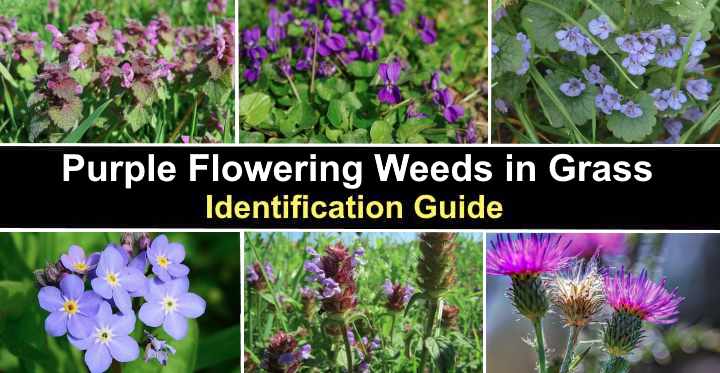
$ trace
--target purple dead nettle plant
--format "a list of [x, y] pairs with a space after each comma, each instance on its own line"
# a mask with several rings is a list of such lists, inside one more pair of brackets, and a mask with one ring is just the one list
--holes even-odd
[[[174, 340], [181, 340], [186, 337], [188, 329], [188, 319], [198, 318], [205, 312], [206, 302], [196, 294], [189, 292], [189, 268], [181, 263], [186, 255], [182, 244], [169, 242], [166, 236], [161, 235], [152, 240], [147, 233], [137, 234], [127, 233], [122, 236], [120, 245], [109, 244], [103, 251], [86, 256], [83, 248], [74, 245], [53, 264], [49, 264], [43, 269], [34, 272], [39, 286], [38, 299], [41, 308], [49, 312], [45, 322], [45, 331], [52, 337], [66, 336], [72, 345], [85, 352], [84, 360], [89, 370], [94, 373], [107, 371], [111, 365], [133, 361], [139, 358], [140, 352], [139, 342], [131, 336], [137, 319], [149, 328], [160, 328]], [[144, 362], [155, 360], [162, 365], [166, 364], [170, 356], [175, 354], [175, 350], [169, 343], [150, 331], [144, 330]]]
[[[607, 249], [604, 245], [610, 242], [602, 235], [597, 235], [599, 239], [592, 239], [591, 235], [534, 235], [498, 236], [487, 254], [487, 270], [489, 275], [505, 275], [511, 278], [512, 286], [508, 294], [517, 312], [530, 320], [535, 329], [539, 372], [546, 373], [550, 370], [546, 362], [542, 321], [552, 306], [558, 314], [564, 326], [569, 329], [566, 347], [558, 373], [574, 373], [585, 354], [576, 356], [575, 350], [580, 342], [581, 332], [592, 324], [602, 321], [605, 309], [612, 309], [611, 317], [604, 322], [602, 332], [603, 349], [609, 356], [603, 367], [603, 373], [628, 373], [630, 363], [624, 358], [639, 346], [643, 336], [643, 321], [655, 324], [666, 325], [676, 322], [682, 297], [677, 294], [677, 289], [670, 291], [665, 288], [666, 279], [656, 282], [649, 279], [646, 270], [636, 275], [621, 269], [617, 271], [598, 267], [598, 256]], [[572, 246], [572, 238], [581, 237], [585, 243], [595, 242], [595, 255], [581, 257], [581, 252]]]

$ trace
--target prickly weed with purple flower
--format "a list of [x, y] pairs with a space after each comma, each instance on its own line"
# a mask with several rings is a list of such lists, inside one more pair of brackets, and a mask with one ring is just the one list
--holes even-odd
[[269, 2], [255, 0], [240, 2], [240, 142], [365, 143], [475, 143], [483, 140], [487, 131], [486, 124], [486, 8], [484, 3], [466, 2], [439, 3], [428, 1], [383, 0], [323, 1], [297, 2], [287, 1]]
[[[246, 273], [245, 294], [245, 371], [291, 372], [300, 371], [402, 372], [432, 370], [437, 371], [482, 371], [482, 269], [476, 257], [482, 253], [481, 236], [431, 233], [421, 235], [367, 234], [345, 234], [339, 235], [270, 233], [247, 235], [245, 242]], [[262, 278], [271, 279], [258, 286]]]
[[[601, 2], [527, 0], [523, 1], [495, 1], [492, 64], [495, 139], [501, 142], [615, 143], [619, 142], [666, 143], [716, 141], [717, 94], [714, 86], [717, 80], [711, 63], [716, 52], [709, 41], [717, 28], [711, 15], [718, 1], [605, 1]], [[686, 114], [700, 112], [690, 119]]]
[[3, 101], [0, 108], [0, 142], [232, 142], [234, 126], [233, 79], [235, 25], [233, 19], [234, 9], [225, 0], [203, 1], [184, 1], [174, 6], [172, 1], [138, 1], [130, 5], [120, 1], [93, 2], [81, 0], [70, 2], [15, 2], [2, 7], [0, 18], [0, 79]]

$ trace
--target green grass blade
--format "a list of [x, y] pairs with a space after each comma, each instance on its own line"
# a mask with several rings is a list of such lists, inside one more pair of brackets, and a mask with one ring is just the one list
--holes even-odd
[[530, 3], [534, 3], [545, 7], [557, 13], [582, 31], [584, 35], [590, 39], [608, 58], [613, 64], [623, 77], [625, 79], [637, 90], [639, 88], [636, 83], [632, 80], [621, 65], [617, 61], [598, 41], [587, 29], [587, 28], [565, 12], [555, 6], [540, 0], [529, 0]]
[[7, 90], [6, 80], [2, 78], [4, 97], [5, 103], [9, 113], [11, 121], [14, 127], [18, 128], [17, 127], [16, 118], [15, 120], [14, 104], [12, 98], [8, 89]]
[[17, 88], [18, 84], [14, 79], [7, 68], [0, 62], [0, 73], [3, 77], [13, 88]]
[[64, 137], [62, 140], [63, 143], [76, 143], [80, 141], [85, 133], [95, 122], [114, 99], [109, 99], [99, 107], [87, 118], [74, 130]]
[[[680, 60], [676, 74], [675, 87], [676, 89], [680, 89], [682, 82], [687, 63], [689, 59], [689, 53], [691, 48], [694, 43], [696, 34], [697, 36], [705, 24], [705, 20], [712, 19], [711, 15], [710, 17], [700, 17], [695, 23], [691, 33], [686, 44], [684, 48], [682, 59]], [[719, 1], [717, 0], [710, 0], [708, 5], [708, 9], [714, 9]]]
[[195, 369], [204, 369], [225, 361], [239, 359], [240, 355], [240, 341], [241, 337], [240, 330], [240, 324], [226, 329], [209, 336], [201, 339], [198, 349], [198, 361]]
[[532, 66], [530, 70], [531, 76], [535, 82], [548, 96], [561, 113], [570, 124], [570, 130], [575, 134], [577, 138], [581, 141], [587, 142], [583, 135], [581, 134], [566, 108], [555, 94], [550, 86], [544, 78], [538, 71], [535, 66]]
[[703, 119], [697, 122], [684, 133], [681, 137], [679, 143], [684, 144], [697, 142], [698, 139], [709, 131], [720, 122], [720, 102], [716, 102], [708, 112]]

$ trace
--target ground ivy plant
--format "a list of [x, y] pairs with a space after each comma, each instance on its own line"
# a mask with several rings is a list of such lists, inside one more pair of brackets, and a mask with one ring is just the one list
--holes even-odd
[[483, 138], [485, 133], [486, 53], [486, 29], [485, 4], [472, 2], [447, 5], [399, 0], [270, 2], [252, 0], [240, 4], [240, 100], [240, 142], [388, 143], [474, 143]]
[[714, 49], [709, 40], [716, 32], [714, 21], [717, 1], [675, 0], [624, 1], [610, 0], [529, 0], [495, 3], [493, 15], [492, 71], [493, 81], [493, 122], [497, 129], [494, 135], [497, 141], [583, 143], [612, 143], [621, 142], [672, 143], [701, 141], [714, 127], [718, 118], [716, 79], [712, 72], [716, 67], [705, 66], [711, 59]]

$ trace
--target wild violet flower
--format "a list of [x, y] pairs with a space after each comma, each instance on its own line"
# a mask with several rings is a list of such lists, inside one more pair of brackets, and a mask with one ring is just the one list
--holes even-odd
[[176, 340], [186, 337], [188, 325], [187, 319], [194, 319], [199, 317], [205, 312], [206, 304], [205, 300], [193, 293], [188, 292], [189, 288], [189, 282], [187, 278], [178, 278], [165, 283], [155, 280], [148, 280], [148, 290], [145, 296], [146, 302], [141, 307], [137, 315], [145, 325], [152, 327], [158, 327], [162, 325], [164, 331]]
[[606, 40], [609, 36], [614, 30], [613, 26], [612, 26], [608, 17], [604, 15], [602, 15], [599, 17], [588, 22], [588, 29], [590, 33], [596, 36], [602, 40]]
[[342, 34], [336, 33], [332, 31], [332, 23], [328, 17], [323, 22], [323, 35], [318, 45], [317, 52], [320, 56], [325, 57], [341, 52], [345, 49], [347, 42], [346, 38]]
[[407, 304], [415, 292], [414, 288], [410, 284], [403, 285], [399, 283], [395, 284], [388, 279], [387, 278], [383, 286], [383, 292], [387, 299], [385, 306], [387, 309], [396, 312], [404, 310]]
[[144, 360], [146, 363], [152, 360], [157, 360], [161, 366], [165, 366], [170, 355], [175, 355], [176, 350], [165, 341], [157, 338], [152, 334], [147, 331], [144, 331], [145, 339], [145, 345]]
[[584, 83], [578, 79], [572, 78], [567, 81], [561, 84], [559, 88], [561, 92], [565, 95], [569, 97], [576, 97], [581, 95], [584, 91], [586, 87]]
[[129, 335], [135, 327], [135, 317], [133, 313], [119, 315], [113, 313], [110, 305], [103, 301], [100, 305], [96, 315], [89, 325], [92, 331], [89, 336], [82, 338], [68, 337], [70, 343], [78, 349], [86, 351], [84, 359], [91, 373], [103, 372], [109, 369], [113, 360], [120, 362], [131, 362], [139, 357], [139, 347], [137, 342]]
[[153, 273], [163, 282], [167, 282], [173, 279], [185, 277], [189, 274], [189, 268], [182, 263], [185, 257], [185, 249], [180, 243], [170, 243], [165, 235], [158, 235], [152, 242], [150, 246], [147, 250], [147, 257], [152, 266]]
[[432, 44], [436, 42], [437, 38], [437, 33], [434, 20], [425, 16], [419, 15], [416, 24], [416, 28], [420, 35], [421, 40], [426, 44]]
[[68, 253], [61, 256], [61, 262], [65, 268], [75, 273], [82, 275], [86, 274], [95, 269], [99, 260], [100, 254], [94, 253], [87, 257], [85, 255], [84, 251], [80, 246], [73, 245], [68, 249]]
[[712, 85], [705, 79], [690, 79], [686, 81], [685, 86], [687, 90], [695, 99], [703, 101], [709, 101], [709, 95], [712, 91]]
[[97, 277], [91, 280], [91, 284], [94, 291], [104, 299], [111, 299], [121, 312], [130, 312], [132, 307], [130, 292], [139, 291], [145, 284], [145, 278], [142, 272], [133, 267], [128, 267], [127, 262], [121, 255], [119, 249], [113, 246], [108, 246], [101, 254], [96, 270]]
[[362, 45], [362, 49], [360, 53], [361, 58], [366, 61], [376, 61], [378, 58], [378, 54], [377, 47], [382, 40], [384, 36], [384, 29], [382, 25], [379, 25], [369, 32], [363, 31], [357, 31], [356, 35], [358, 42]]
[[378, 74], [382, 80], [384, 85], [380, 90], [377, 95], [380, 102], [388, 104], [398, 104], [402, 99], [401, 93], [397, 85], [400, 78], [400, 75], [402, 68], [400, 63], [396, 61], [388, 64], [381, 63], [378, 68]]
[[293, 373], [299, 370], [303, 360], [309, 359], [311, 352], [311, 345], [308, 344], [298, 347], [298, 341], [291, 335], [280, 331], [271, 337], [268, 345], [263, 354], [261, 365], [262, 368], [271, 373]]
[[441, 107], [443, 116], [448, 122], [453, 123], [460, 119], [464, 114], [464, 108], [460, 105], [454, 104], [454, 94], [449, 88], [445, 88], [435, 92], [433, 99], [434, 102]]
[[391, 15], [396, 16], [402, 13], [406, 8], [405, 0], [389, 0], [389, 7]]
[[659, 283], [651, 281], [648, 277], [647, 271], [642, 271], [638, 277], [621, 267], [620, 271], [610, 272], [604, 278], [605, 295], [608, 303], [614, 310], [613, 315], [603, 331], [603, 341], [606, 349], [612, 357], [622, 357], [633, 351], [637, 346], [642, 338], [642, 321], [664, 325], [676, 322], [680, 303], [685, 299], [677, 295], [677, 289], [669, 291], [665, 288], [666, 280], [662, 279]]
[[477, 144], [478, 140], [477, 126], [474, 120], [470, 120], [467, 124], [464, 130], [457, 129], [456, 134], [456, 142], [459, 144]]
[[45, 330], [50, 336], [57, 337], [67, 333], [77, 338], [86, 338], [92, 331], [92, 321], [98, 311], [101, 300], [93, 291], [84, 291], [84, 284], [81, 278], [72, 274], [67, 274], [60, 280], [59, 287], [49, 286], [42, 287], [38, 294], [38, 300], [41, 307], [50, 313], [45, 321]]

